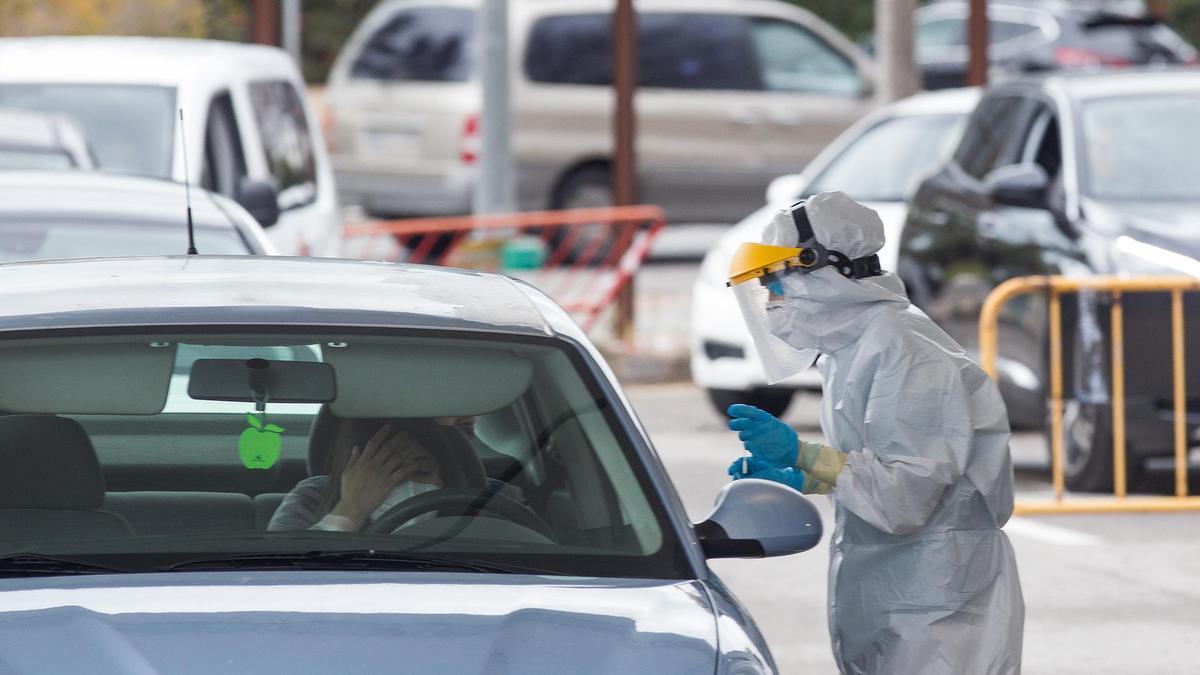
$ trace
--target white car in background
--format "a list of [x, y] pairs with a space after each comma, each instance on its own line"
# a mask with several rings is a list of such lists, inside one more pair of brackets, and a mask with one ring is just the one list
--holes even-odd
[[691, 371], [694, 382], [708, 392], [711, 402], [723, 414], [730, 403], [748, 403], [781, 415], [797, 390], [820, 391], [820, 375], [814, 367], [776, 386], [768, 386], [760, 362], [731, 292], [725, 286], [729, 264], [739, 243], [758, 240], [776, 211], [806, 196], [828, 190], [841, 190], [877, 211], [883, 221], [888, 242], [880, 253], [883, 269], [894, 270], [900, 234], [907, 211], [906, 200], [912, 188], [954, 148], [966, 119], [981, 94], [975, 89], [958, 89], [919, 94], [874, 111], [842, 134], [800, 173], [778, 177], [767, 189], [767, 204], [742, 220], [722, 236], [705, 257], [693, 288]]
[[[0, 107], [34, 110], [69, 117], [82, 128], [101, 171], [180, 180], [189, 175], [194, 184], [238, 201], [260, 221], [281, 254], [335, 256], [340, 253], [340, 228], [335, 186], [323, 139], [304, 96], [304, 84], [296, 65], [282, 49], [215, 41], [133, 37], [0, 38]], [[185, 169], [181, 138], [186, 140], [188, 165]]]

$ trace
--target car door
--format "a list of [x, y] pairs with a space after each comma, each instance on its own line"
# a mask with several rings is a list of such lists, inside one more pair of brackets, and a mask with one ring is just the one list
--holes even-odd
[[854, 60], [810, 28], [790, 20], [774, 17], [756, 16], [750, 18], [751, 35], [764, 92], [754, 96], [762, 98], [764, 112], [760, 124], [763, 131], [763, 149], [768, 174], [774, 176], [800, 171], [839, 134], [865, 113], [871, 105], [869, 81], [865, 73], [860, 72]]

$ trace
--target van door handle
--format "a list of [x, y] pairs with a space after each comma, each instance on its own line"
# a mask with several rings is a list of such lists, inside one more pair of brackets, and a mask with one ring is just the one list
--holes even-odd
[[730, 119], [736, 124], [746, 126], [752, 126], [761, 123], [762, 117], [760, 113], [750, 108], [735, 109], [731, 114]]
[[793, 127], [802, 126], [805, 122], [805, 115], [800, 110], [790, 110], [786, 111], [777, 111], [772, 116], [772, 121], [780, 125]]
[[928, 221], [933, 225], [940, 227], [947, 225], [949, 221], [949, 216], [946, 212], [940, 211], [930, 211], [926, 213]]

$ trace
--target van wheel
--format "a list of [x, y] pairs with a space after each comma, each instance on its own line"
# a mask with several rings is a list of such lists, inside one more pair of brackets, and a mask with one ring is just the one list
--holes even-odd
[[[1063, 424], [1065, 440], [1065, 457], [1064, 476], [1067, 489], [1082, 492], [1111, 492], [1114, 488], [1113, 465], [1113, 444], [1111, 407], [1107, 405], [1083, 404], [1072, 402], [1065, 407]], [[1129, 452], [1128, 440], [1126, 446], [1126, 486], [1131, 488], [1143, 474], [1143, 467], [1136, 454]], [[1047, 439], [1051, 432], [1047, 423]]]
[[733, 404], [740, 403], [751, 405], [759, 408], [777, 417], [782, 417], [794, 397], [795, 391], [791, 389], [767, 387], [761, 387], [749, 391], [741, 390], [715, 389], [711, 388], [706, 390], [711, 403], [719, 415], [726, 416], [728, 407]]
[[[574, 209], [608, 207], [613, 205], [610, 173], [606, 166], [590, 165], [571, 171], [557, 188], [551, 202], [551, 209]], [[573, 242], [563, 261], [574, 264], [586, 251], [590, 263], [602, 260], [609, 254], [611, 240], [598, 244], [594, 241], [601, 237], [607, 238], [614, 231], [605, 224], [595, 223], [559, 228], [550, 239], [550, 244], [555, 250], [566, 241], [569, 232], [575, 231]]]

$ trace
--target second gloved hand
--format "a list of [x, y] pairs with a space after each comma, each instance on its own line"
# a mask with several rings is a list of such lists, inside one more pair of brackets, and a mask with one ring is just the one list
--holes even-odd
[[793, 467], [797, 461], [799, 450], [799, 440], [795, 431], [780, 419], [756, 407], [744, 404], [734, 404], [729, 407], [727, 412], [731, 418], [728, 424], [730, 429], [739, 432], [739, 438], [750, 453], [756, 457], [778, 467]]
[[781, 467], [773, 466], [757, 458], [751, 457], [737, 459], [730, 465], [728, 472], [735, 480], [745, 478], [753, 478], [774, 481], [788, 486], [803, 493], [806, 477], [803, 471], [789, 467]]

